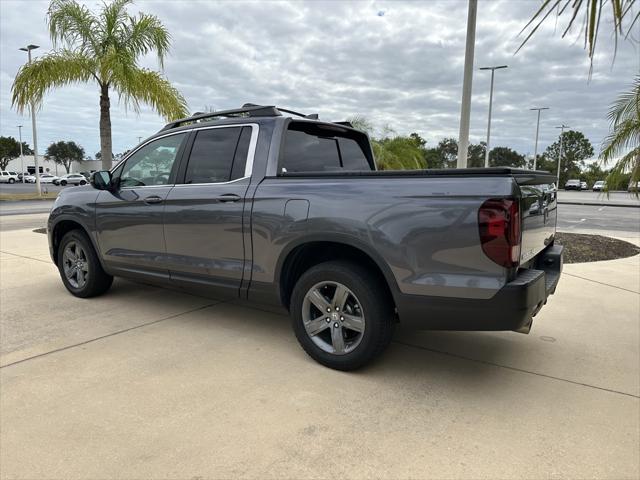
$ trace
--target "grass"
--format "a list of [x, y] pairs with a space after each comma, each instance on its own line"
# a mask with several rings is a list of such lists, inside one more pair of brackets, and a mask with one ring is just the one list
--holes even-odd
[[55, 199], [59, 192], [55, 192], [43, 193], [42, 196], [38, 196], [38, 194], [34, 192], [35, 193], [0, 193], [0, 201], [11, 201], [34, 200], [44, 200]]

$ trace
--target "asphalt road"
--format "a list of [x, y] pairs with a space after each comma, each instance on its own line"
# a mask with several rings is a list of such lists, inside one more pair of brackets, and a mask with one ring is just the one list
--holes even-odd
[[608, 194], [599, 192], [587, 191], [568, 191], [560, 190], [558, 193], [558, 199], [560, 203], [566, 202], [585, 203], [599, 203], [609, 205], [634, 205], [640, 208], [640, 197], [628, 192], [611, 192]]
[[[0, 193], [10, 194], [13, 193], [36, 193], [36, 185], [27, 183], [25, 184], [20, 183], [10, 184], [4, 183], [0, 183]], [[43, 183], [42, 186], [43, 190], [45, 189], [50, 192], [56, 192], [61, 190], [64, 188], [70, 188], [74, 186], [70, 185], [64, 187], [55, 185], [47, 183], [48, 184]]]
[[562, 204], [558, 206], [558, 218], [557, 229], [561, 231], [582, 230], [593, 230], [616, 231], [633, 232], [640, 233], [640, 208], [605, 206], [573, 205]]

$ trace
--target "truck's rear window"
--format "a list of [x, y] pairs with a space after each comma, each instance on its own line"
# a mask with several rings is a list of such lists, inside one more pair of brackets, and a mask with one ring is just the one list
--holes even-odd
[[361, 144], [355, 139], [343, 134], [329, 129], [324, 130], [313, 124], [292, 123], [286, 133], [283, 151], [281, 155], [280, 168], [281, 173], [337, 171], [368, 171], [372, 170]]

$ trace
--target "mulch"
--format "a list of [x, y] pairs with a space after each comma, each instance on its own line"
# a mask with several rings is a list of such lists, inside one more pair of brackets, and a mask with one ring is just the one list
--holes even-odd
[[555, 243], [564, 246], [564, 263], [579, 263], [618, 259], [633, 256], [640, 253], [640, 248], [635, 245], [628, 242], [600, 235], [583, 234], [556, 232]]

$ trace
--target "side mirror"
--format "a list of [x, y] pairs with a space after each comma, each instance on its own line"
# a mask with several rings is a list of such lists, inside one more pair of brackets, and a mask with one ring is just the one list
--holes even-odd
[[93, 173], [90, 178], [90, 183], [95, 189], [102, 190], [110, 190], [112, 187], [112, 176], [110, 171], [104, 170], [102, 171], [98, 171]]

